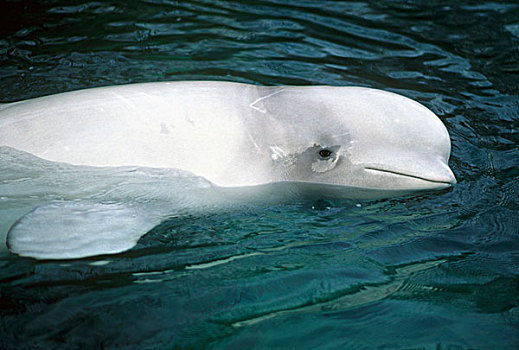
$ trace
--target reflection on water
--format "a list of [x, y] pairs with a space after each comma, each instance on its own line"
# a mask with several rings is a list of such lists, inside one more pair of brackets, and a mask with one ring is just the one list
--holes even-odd
[[436, 1], [425, 2], [391, 1], [365, 2], [301, 0], [219, 1], [62, 1], [8, 2], [0, 31], [0, 100], [4, 102], [82, 88], [124, 83], [167, 80], [212, 79], [274, 85], [302, 84], [361, 85], [395, 91], [424, 103], [443, 119], [452, 137], [451, 165], [459, 182], [452, 190], [375, 202], [297, 201], [285, 205], [249, 206], [213, 214], [170, 218], [143, 237], [136, 248], [124, 254], [75, 261], [41, 262], [9, 256], [0, 259], [0, 348], [57, 347], [116, 348], [227, 347], [384, 348], [516, 348], [519, 344], [519, 325], [518, 150], [519, 5], [512, 2]]

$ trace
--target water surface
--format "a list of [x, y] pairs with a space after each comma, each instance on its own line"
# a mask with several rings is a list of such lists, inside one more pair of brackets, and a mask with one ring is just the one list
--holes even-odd
[[[203, 1], [8, 1], [3, 7], [0, 31], [0, 101], [7, 102], [82, 88], [148, 81], [210, 79], [272, 85], [295, 84], [359, 85], [389, 90], [413, 98], [433, 110], [447, 126], [452, 138], [451, 166], [459, 183], [449, 190], [378, 201], [299, 200], [277, 205], [253, 205], [220, 212], [170, 218], [155, 228], [128, 253], [74, 261], [37, 261], [4, 254], [0, 261], [0, 349], [38, 348], [259, 348], [510, 349], [519, 347], [519, 218], [518, 214], [519, 34], [519, 5], [509, 1], [319, 1], [315, 0]], [[0, 192], [0, 210], [23, 208], [23, 198], [18, 198], [17, 208]]]

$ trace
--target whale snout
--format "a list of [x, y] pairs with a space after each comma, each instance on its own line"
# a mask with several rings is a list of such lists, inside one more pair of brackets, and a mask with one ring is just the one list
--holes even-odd
[[457, 182], [454, 174], [444, 158], [425, 155], [415, 155], [411, 157], [403, 156], [394, 158], [390, 157], [373, 162], [364, 163], [364, 169], [368, 176], [372, 176], [374, 181], [382, 187], [387, 186], [393, 188], [405, 188], [413, 190], [442, 189], [452, 186]]
[[423, 178], [427, 181], [434, 182], [442, 184], [446, 184], [450, 186], [454, 185], [457, 181], [455, 175], [447, 164], [442, 163], [442, 165], [439, 169], [435, 169], [438, 171], [434, 171], [426, 174], [426, 177]]

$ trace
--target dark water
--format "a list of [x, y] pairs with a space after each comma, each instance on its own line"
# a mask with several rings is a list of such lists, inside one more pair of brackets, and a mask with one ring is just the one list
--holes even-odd
[[0, 349], [106, 348], [150, 349], [191, 348], [513, 349], [519, 347], [519, 217], [518, 213], [519, 41], [519, 4], [512, 1], [382, 1], [362, 2], [302, 0], [220, 1], [60, 1], [7, 1], [2, 4], [0, 32], [0, 100], [5, 102], [81, 88], [136, 82], [196, 79], [213, 79], [262, 84], [317, 84], [370, 86], [397, 92], [415, 99], [432, 109], [445, 123], [452, 137], [451, 166], [459, 182], [452, 190], [384, 201], [359, 203], [323, 200], [265, 207], [253, 206], [232, 212], [168, 220], [144, 237], [136, 249], [123, 254], [76, 261], [42, 262], [10, 256], [0, 259]]

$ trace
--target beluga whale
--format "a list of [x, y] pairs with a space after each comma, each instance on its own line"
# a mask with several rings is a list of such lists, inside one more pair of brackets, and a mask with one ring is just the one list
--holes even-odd
[[[179, 200], [167, 190], [167, 180], [198, 182], [191, 194], [200, 201], [186, 201], [194, 207], [214, 207], [203, 191], [224, 192], [221, 202], [241, 200], [249, 193], [252, 198], [289, 194], [326, 196], [356, 199], [376, 199], [420, 191], [445, 189], [457, 182], [448, 164], [451, 149], [449, 134], [440, 119], [431, 111], [416, 101], [394, 93], [363, 87], [311, 86], [258, 86], [240, 83], [209, 81], [186, 81], [132, 84], [79, 90], [0, 105], [0, 161], [15, 167], [21, 179], [28, 163], [38, 164], [37, 176], [55, 184], [55, 196], [39, 195], [33, 206], [26, 207], [25, 212], [6, 220], [7, 246], [15, 254], [43, 259], [67, 259], [122, 252], [134, 246], [137, 240], [168, 215], [167, 202]], [[160, 179], [160, 189], [147, 200], [137, 184], [146, 182], [149, 176]], [[126, 175], [141, 173], [139, 180], [130, 187]], [[20, 189], [12, 184], [7, 191], [14, 197]], [[134, 196], [130, 206], [122, 198], [126, 196]], [[63, 174], [74, 174], [65, 179]]]

